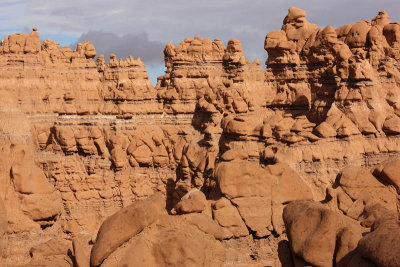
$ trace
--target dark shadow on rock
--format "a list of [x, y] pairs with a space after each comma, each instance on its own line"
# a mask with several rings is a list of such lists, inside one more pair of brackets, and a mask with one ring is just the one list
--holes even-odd
[[353, 251], [349, 253], [339, 261], [336, 265], [336, 267], [378, 267], [375, 264], [364, 258], [356, 251]]
[[281, 263], [282, 267], [293, 267], [294, 265], [291, 252], [290, 245], [288, 241], [286, 240], [281, 240], [278, 244], [278, 256]]
[[177, 201], [174, 193], [175, 191], [175, 181], [171, 178], [170, 177], [167, 181], [166, 186], [166, 209], [169, 213], [171, 210], [171, 209], [175, 206]]

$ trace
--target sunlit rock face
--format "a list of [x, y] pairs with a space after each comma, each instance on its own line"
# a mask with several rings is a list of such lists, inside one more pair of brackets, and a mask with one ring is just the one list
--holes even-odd
[[167, 43], [164, 51], [166, 71], [154, 87], [150, 82], [144, 63], [138, 58], [118, 59], [114, 53], [106, 60], [89, 41], [78, 44], [75, 50], [48, 39], [41, 41], [36, 27], [30, 34], [14, 34], [3, 40], [0, 49], [0, 234], [1, 265], [17, 266], [242, 266], [246, 265], [289, 266], [296, 264], [323, 266], [398, 266], [398, 254], [387, 242], [397, 242], [400, 180], [398, 173], [400, 144], [400, 71], [400, 26], [383, 11], [370, 21], [365, 20], [335, 28], [331, 26], [320, 28], [306, 19], [306, 11], [290, 6], [281, 28], [267, 33], [264, 44], [268, 57], [264, 66], [258, 61], [248, 62], [239, 40], [233, 38], [225, 45], [218, 39], [189, 37], [178, 44]]

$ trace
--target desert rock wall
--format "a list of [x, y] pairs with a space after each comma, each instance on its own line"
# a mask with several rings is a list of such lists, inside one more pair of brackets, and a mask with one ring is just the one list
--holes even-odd
[[[93, 244], [100, 225], [111, 215], [158, 192], [166, 204], [165, 209], [180, 219], [166, 219], [162, 226], [137, 225], [145, 233], [132, 237], [131, 244], [149, 236], [149, 245], [167, 257], [159, 238], [183, 238], [170, 235], [165, 229], [182, 229], [182, 235], [197, 239], [189, 233], [199, 229], [223, 242], [231, 265], [261, 261], [276, 264], [278, 242], [285, 238], [285, 225], [281, 214], [290, 201], [309, 199], [328, 201], [332, 207], [345, 213], [354, 208], [352, 219], [356, 220], [365, 199], [345, 196], [336, 183], [345, 167], [353, 165], [375, 171], [386, 162], [397, 159], [400, 151], [400, 109], [399, 23], [392, 23], [386, 12], [380, 12], [375, 18], [336, 28], [328, 26], [323, 29], [307, 21], [305, 11], [291, 7], [281, 29], [267, 34], [264, 45], [268, 57], [264, 71], [258, 59], [251, 63], [246, 59], [239, 40], [231, 39], [226, 46], [218, 39], [188, 38], [176, 46], [169, 42], [164, 50], [166, 71], [155, 87], [150, 83], [144, 63], [138, 58], [117, 59], [113, 53], [107, 63], [101, 54], [95, 60], [96, 50], [90, 42], [79, 43], [75, 51], [50, 40], [41, 41], [36, 28], [29, 34], [14, 34], [3, 40], [0, 49], [0, 196], [7, 212], [8, 253], [16, 255], [6, 259], [11, 266], [30, 262], [28, 247], [21, 246], [20, 237], [27, 234], [33, 245], [36, 235], [42, 241], [55, 236], [70, 240], [81, 234]], [[370, 179], [373, 185], [390, 197], [391, 213], [398, 209], [398, 197], [393, 191], [397, 181], [383, 181], [375, 174]], [[254, 252], [266, 249], [268, 256], [238, 257], [235, 263], [234, 254], [246, 251], [246, 245]], [[112, 254], [105, 262], [112, 265], [119, 256]], [[148, 256], [156, 262], [160, 257], [153, 256]], [[220, 244], [209, 240], [214, 245], [220, 249]], [[364, 190], [364, 185], [357, 185], [359, 190]], [[139, 209], [141, 204], [132, 205]]]

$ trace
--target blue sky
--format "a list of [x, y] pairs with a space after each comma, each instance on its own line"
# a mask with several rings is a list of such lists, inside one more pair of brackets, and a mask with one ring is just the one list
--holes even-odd
[[157, 76], [163, 74], [164, 70], [162, 50], [166, 43], [170, 42], [177, 44], [187, 37], [200, 36], [212, 39], [219, 38], [226, 44], [230, 38], [240, 39], [247, 58], [251, 60], [258, 58], [263, 62], [267, 55], [263, 48], [265, 35], [272, 30], [280, 29], [283, 20], [290, 6], [296, 6], [306, 10], [308, 20], [322, 27], [329, 25], [338, 26], [356, 22], [362, 19], [371, 19], [381, 10], [386, 10], [394, 22], [400, 20], [400, 5], [399, 0], [354, 0], [350, 1], [340, 0], [333, 1], [317, 0], [210, 0], [195, 1], [191, 0], [116, 0], [112, 1], [106, 0], [21, 0], [17, 1], [7, 0], [0, 0], [0, 38], [4, 38], [8, 35], [17, 32], [29, 32], [32, 27], [37, 27], [42, 40], [49, 38], [59, 42], [61, 46], [73, 44], [79, 41], [88, 40], [93, 42], [98, 52], [103, 52], [107, 58], [107, 53], [112, 50], [118, 57], [126, 57], [128, 53], [135, 57], [141, 57], [147, 67], [149, 75], [154, 83]]

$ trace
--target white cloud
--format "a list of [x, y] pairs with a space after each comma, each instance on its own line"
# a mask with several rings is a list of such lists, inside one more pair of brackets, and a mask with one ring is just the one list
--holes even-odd
[[[392, 20], [399, 20], [400, 12], [400, 6], [397, 0], [355, 0], [351, 1], [343, 0], [249, 0], [168, 0], [113, 0], [24, 0], [20, 1], [0, 0], [0, 37], [17, 31], [21, 31], [25, 28], [38, 27], [41, 36], [66, 36], [66, 39], [77, 38], [90, 31], [102, 31], [106, 33], [114, 33], [121, 37], [129, 35], [134, 37], [146, 32], [148, 41], [158, 41], [163, 44], [170, 41], [177, 44], [186, 37], [197, 35], [210, 38], [219, 38], [225, 43], [232, 38], [240, 39], [246, 54], [251, 60], [257, 57], [261, 59], [265, 57], [266, 53], [263, 49], [264, 37], [269, 31], [279, 29], [289, 7], [293, 5], [306, 9], [308, 20], [321, 26], [331, 25], [336, 26], [355, 22], [363, 18], [370, 19], [376, 15], [379, 10], [385, 10], [392, 16]], [[132, 43], [132, 51], [138, 51], [137, 45], [143, 45], [142, 42]]]

